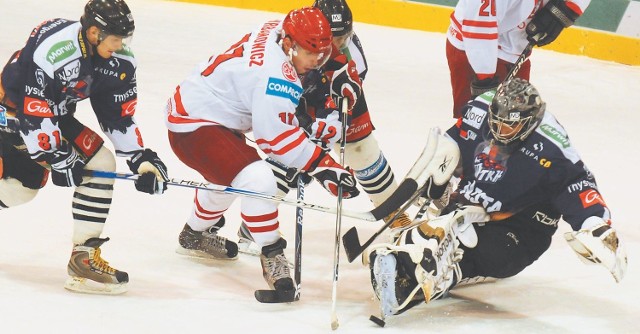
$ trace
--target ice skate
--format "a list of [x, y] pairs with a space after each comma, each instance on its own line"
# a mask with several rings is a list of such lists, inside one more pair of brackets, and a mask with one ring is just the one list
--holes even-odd
[[179, 236], [179, 246], [176, 251], [177, 253], [194, 257], [211, 259], [232, 260], [237, 259], [238, 250], [238, 246], [235, 242], [231, 241], [224, 237], [217, 234], [219, 229], [224, 225], [224, 216], [219, 222], [204, 231], [195, 231], [186, 223]]
[[90, 238], [83, 244], [74, 246], [71, 257], [68, 264], [68, 273], [70, 277], [67, 280], [64, 287], [69, 290], [82, 293], [101, 294], [120, 294], [127, 291], [126, 285], [129, 280], [128, 273], [117, 270], [109, 266], [107, 261], [101, 258], [101, 253], [100, 246], [110, 238]]
[[[272, 245], [263, 246], [260, 258], [263, 271], [263, 277], [271, 289], [275, 290], [277, 299], [283, 301], [293, 301], [295, 292], [295, 286], [291, 277], [288, 262], [283, 251], [286, 247], [286, 240], [281, 238]], [[256, 298], [260, 299], [257, 294]]]
[[261, 250], [255, 242], [248, 229], [247, 225], [243, 222], [240, 226], [238, 230], [237, 235], [239, 239], [238, 244], [238, 248], [239, 252], [245, 254], [249, 255], [258, 256], [261, 254]]

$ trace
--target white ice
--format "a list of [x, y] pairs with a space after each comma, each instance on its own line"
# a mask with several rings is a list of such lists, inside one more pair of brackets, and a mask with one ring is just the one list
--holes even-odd
[[[119, 296], [99, 296], [70, 293], [63, 288], [71, 245], [72, 218], [70, 209], [72, 189], [46, 186], [32, 203], [0, 212], [0, 333], [212, 333], [216, 332], [303, 333], [330, 332], [330, 316], [335, 219], [332, 215], [305, 210], [302, 275], [302, 299], [297, 303], [281, 305], [257, 304], [252, 291], [265, 287], [258, 258], [245, 256], [234, 262], [198, 261], [176, 254], [177, 237], [191, 208], [193, 191], [174, 187], [163, 196], [155, 197], [136, 192], [131, 181], [117, 181], [111, 213], [103, 235], [113, 239], [103, 246], [103, 256], [115, 267], [130, 273], [129, 293]], [[550, 248], [537, 262], [515, 277], [492, 284], [456, 289], [448, 300], [420, 306], [389, 320], [382, 330], [368, 320], [369, 314], [378, 314], [366, 268], [340, 257], [337, 311], [341, 332], [432, 333], [571, 333], [638, 333], [637, 317], [640, 312], [640, 274], [637, 265], [640, 254], [640, 233], [635, 205], [640, 191], [637, 169], [640, 162], [638, 145], [640, 68], [535, 49], [533, 56], [532, 80], [553, 112], [568, 130], [574, 145], [595, 175], [605, 199], [613, 214], [613, 222], [626, 245], [630, 263], [625, 279], [618, 285], [603, 267], [582, 265], [560, 235], [569, 229], [563, 222]], [[449, 78], [444, 53], [445, 35], [354, 23], [367, 53], [370, 71], [364, 86], [376, 129], [375, 134], [398, 179], [406, 173], [422, 149], [428, 128], [452, 126]], [[159, 152], [175, 178], [202, 180], [198, 174], [181, 164], [169, 148], [163, 117], [163, 106], [175, 87], [197, 63], [225, 49], [264, 20], [283, 17], [283, 14], [152, 0], [129, 0], [137, 25], [133, 46], [138, 60], [139, 103], [136, 116], [147, 146]], [[79, 19], [85, 0], [2, 0], [0, 7], [0, 58], [3, 64], [13, 51], [22, 47], [32, 28], [45, 19], [57, 17]], [[293, 259], [294, 208], [281, 205], [281, 229], [289, 241], [288, 256]], [[316, 184], [307, 188], [306, 201], [332, 207], [336, 201]], [[355, 225], [364, 240], [381, 225], [344, 218], [342, 232]], [[233, 239], [240, 220], [237, 200], [227, 214], [228, 224], [222, 233]], [[99, 132], [88, 102], [78, 106], [77, 117]], [[372, 209], [365, 195], [345, 202], [345, 209], [364, 211]], [[118, 159], [118, 171], [129, 172], [123, 159]]]

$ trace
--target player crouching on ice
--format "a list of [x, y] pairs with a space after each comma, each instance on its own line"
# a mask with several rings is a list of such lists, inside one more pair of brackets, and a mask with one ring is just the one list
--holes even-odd
[[[338, 184], [342, 182], [343, 196], [347, 198], [358, 195], [355, 178], [349, 170], [344, 168], [319, 146], [312, 142], [296, 120], [295, 113], [302, 91], [300, 76], [323, 65], [330, 55], [332, 40], [330, 25], [319, 9], [307, 7], [292, 11], [282, 20], [268, 21], [250, 34], [244, 36], [224, 53], [212, 57], [179, 85], [169, 102], [166, 123], [169, 129], [169, 141], [174, 152], [181, 161], [198, 172], [209, 182], [236, 187], [271, 195], [277, 194], [277, 182], [269, 164], [262, 159], [255, 148], [247, 144], [244, 133], [253, 132], [256, 144], [271, 159], [307, 172], [336, 197]], [[283, 250], [287, 244], [279, 232], [278, 208], [276, 203], [259, 199], [242, 198], [241, 217], [256, 244], [261, 248], [261, 262], [264, 278], [281, 300], [293, 300], [294, 286]], [[192, 212], [179, 236], [179, 252], [189, 255], [222, 259], [236, 259], [238, 251], [238, 245], [217, 233], [225, 223], [224, 214], [236, 197], [207, 191], [197, 191]]]
[[573, 232], [566, 232], [565, 237], [571, 247], [585, 262], [600, 263], [609, 270], [617, 283], [623, 278], [627, 265], [627, 257], [622, 244], [611, 224], [609, 210], [598, 191], [596, 181], [571, 145], [568, 135], [552, 114], [545, 112], [545, 105], [534, 86], [522, 79], [514, 79], [505, 83], [497, 93], [487, 92], [466, 105], [463, 118], [447, 131], [445, 135], [456, 142], [460, 152], [460, 162], [455, 172], [461, 179], [447, 206], [439, 216], [402, 232], [394, 244], [372, 245], [363, 256], [363, 261], [370, 266], [372, 283], [376, 296], [381, 299], [382, 317], [399, 313], [421, 302], [441, 298], [456, 285], [474, 283], [486, 278], [506, 278], [516, 275], [539, 258], [549, 247], [561, 217], [572, 226]]

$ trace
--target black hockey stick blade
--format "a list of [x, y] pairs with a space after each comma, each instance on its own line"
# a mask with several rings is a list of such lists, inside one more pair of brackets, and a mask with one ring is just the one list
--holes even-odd
[[254, 296], [258, 302], [263, 303], [290, 303], [296, 301], [295, 296], [295, 290], [288, 291], [284, 291], [268, 290], [257, 290], [254, 292]]

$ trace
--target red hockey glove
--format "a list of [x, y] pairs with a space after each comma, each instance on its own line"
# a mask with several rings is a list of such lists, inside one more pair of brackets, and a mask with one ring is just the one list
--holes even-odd
[[356, 103], [358, 98], [362, 95], [362, 83], [357, 70], [355, 62], [352, 60], [347, 60], [346, 55], [340, 55], [327, 64], [325, 73], [330, 81], [330, 93], [332, 98], [336, 101], [343, 97], [347, 97], [349, 101], [348, 110], [351, 111]]
[[316, 162], [317, 166], [310, 173], [325, 189], [335, 196], [338, 196], [338, 184], [342, 184], [342, 192], [343, 198], [350, 198], [355, 197], [360, 193], [356, 186], [356, 180], [352, 172], [349, 168], [344, 168], [337, 163], [328, 153], [324, 153]]

